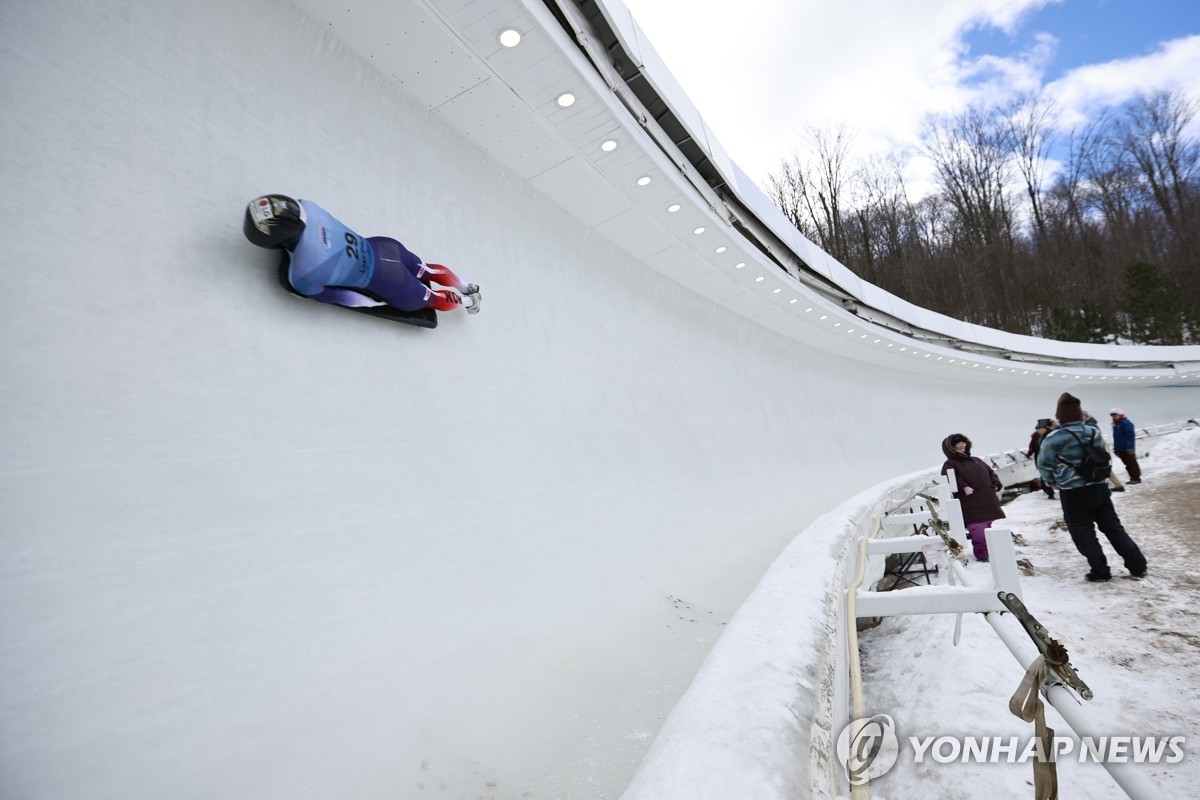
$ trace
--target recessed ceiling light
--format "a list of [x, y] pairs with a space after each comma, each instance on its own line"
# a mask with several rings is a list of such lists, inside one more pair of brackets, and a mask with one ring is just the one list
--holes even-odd
[[759, 276], [755, 278], [755, 282], [761, 282], [764, 280], [764, 276]]
[[642, 176], [636, 182], [638, 186], [646, 186], [652, 182], [652, 178], [649, 176]]
[[668, 213], [675, 213], [680, 210], [681, 206], [678, 204], [673, 204], [667, 207]]
[[780, 288], [776, 288], [773, 290], [773, 294], [776, 294], [781, 293], [782, 289]]
[[498, 36], [498, 40], [501, 45], [506, 48], [511, 48], [515, 47], [521, 42], [522, 36], [521, 32], [515, 29], [510, 28], [501, 31]]
[[828, 315], [823, 315], [819, 317], [819, 320], [824, 320], [828, 318]]
[[803, 311], [806, 313], [810, 312], [814, 309], [812, 307], [808, 307]]
[[720, 254], [726, 252], [727, 248], [725, 246], [721, 246], [717, 248], [716, 247], [715, 253]]
[[559, 106], [565, 108], [569, 107], [575, 103], [576, 99], [575, 95], [569, 92], [564, 92], [558, 96], [556, 101]]
[[693, 230], [693, 234], [698, 235], [704, 233], [706, 229], [702, 226], [698, 227]]
[[745, 267], [746, 266], [746, 262], [740, 262], [735, 265], [736, 270], [737, 269], [741, 269]]
[[798, 298], [794, 298], [789, 301], [789, 304], [794, 304], [798, 302]]
[[605, 141], [601, 144], [600, 149], [605, 152], [611, 152], [617, 148], [618, 144], [616, 140], [610, 140]]

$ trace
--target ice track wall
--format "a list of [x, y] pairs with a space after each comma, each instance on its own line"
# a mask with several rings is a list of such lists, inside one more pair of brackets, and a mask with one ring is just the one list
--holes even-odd
[[[0, 797], [20, 798], [606, 797], [618, 794], [722, 627], [774, 557], [809, 521], [862, 488], [939, 460], [938, 441], [953, 428], [970, 432], [983, 450], [1013, 447], [1064, 387], [1006, 389], [863, 365], [778, 335], [671, 281], [573, 217], [413, 100], [323, 26], [285, 2], [51, 2], [0, 5], [0, 59], [7, 287], [0, 298], [0, 548]], [[484, 286], [479, 316], [449, 316], [431, 333], [299, 300], [278, 287], [273, 256], [240, 236], [242, 204], [265, 190], [313, 198], [364, 235], [391, 235]], [[1179, 418], [1195, 390], [1137, 393], [1138, 424]], [[1112, 396], [1084, 397], [1096, 409]]]

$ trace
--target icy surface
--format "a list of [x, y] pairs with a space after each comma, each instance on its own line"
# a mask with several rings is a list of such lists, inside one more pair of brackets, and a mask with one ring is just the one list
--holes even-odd
[[[983, 451], [1018, 447], [1064, 386], [1012, 388], [868, 367], [775, 335], [671, 282], [546, 200], [291, 6], [279, 0], [85, 3], [52, 0], [0, 5], [3, 167], [8, 287], [0, 296], [0, 549], [0, 796], [19, 798], [194, 798], [597, 797], [618, 795], [711, 645], [774, 558], [810, 521], [865, 487], [939, 462], [937, 443], [950, 429], [968, 430]], [[484, 287], [484, 313], [447, 318], [431, 333], [300, 300], [278, 287], [273, 254], [250, 247], [239, 232], [243, 203], [268, 190], [315, 199], [364, 235], [390, 235]], [[1172, 421], [1194, 393], [1106, 389], [1084, 401], [1138, 409], [1138, 424]]]

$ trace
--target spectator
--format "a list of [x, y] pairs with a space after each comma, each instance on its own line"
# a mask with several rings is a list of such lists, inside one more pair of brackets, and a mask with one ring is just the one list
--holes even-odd
[[1089, 581], [1098, 582], [1111, 580], [1111, 573], [1105, 554], [1096, 534], [1096, 526], [1104, 534], [1133, 576], [1139, 578], [1146, 574], [1147, 561], [1137, 545], [1124, 529], [1112, 503], [1111, 493], [1105, 480], [1089, 480], [1077, 472], [1085, 456], [1084, 446], [1089, 443], [1099, 446], [1099, 431], [1083, 424], [1084, 417], [1079, 399], [1065, 392], [1058, 400], [1056, 415], [1061, 427], [1042, 440], [1037, 463], [1043, 482], [1057, 486], [1065, 520], [1076, 548], [1088, 561], [1091, 570], [1084, 577]]
[[1127, 417], [1120, 408], [1113, 408], [1110, 413], [1113, 431], [1113, 450], [1124, 464], [1128, 472], [1130, 484], [1141, 484], [1141, 471], [1136, 455], [1135, 447], [1136, 439], [1135, 426]]
[[995, 520], [1006, 516], [1001, 507], [997, 493], [1004, 487], [993, 469], [982, 460], [970, 454], [971, 442], [964, 434], [955, 433], [943, 440], [941, 449], [947, 458], [940, 471], [944, 476], [950, 469], [954, 470], [958, 492], [954, 496], [960, 501], [963, 515], [976, 560], [985, 562], [989, 560], [985, 532]]
[[[1084, 424], [1097, 430], [1098, 437], [1105, 450], [1111, 454], [1112, 450], [1102, 433], [1098, 420], [1085, 410], [1082, 412], [1085, 418]], [[1109, 472], [1108, 480], [1112, 485], [1112, 491], [1117, 492], [1122, 492], [1126, 491], [1124, 486], [1114, 470]]]
[[[1038, 419], [1027, 449], [1027, 456], [1035, 460], [1035, 464], [1042, 440], [1049, 434], [1051, 427], [1051, 420], [1047, 418]], [[1040, 488], [1051, 499], [1055, 499], [1053, 487], [1042, 482], [1038, 477], [1034, 482], [1034, 490]]]

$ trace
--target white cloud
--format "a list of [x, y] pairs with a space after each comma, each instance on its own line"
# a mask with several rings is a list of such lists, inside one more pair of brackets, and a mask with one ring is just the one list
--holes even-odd
[[1045, 88], [1055, 99], [1061, 114], [1060, 127], [1064, 129], [1076, 128], [1095, 118], [1105, 109], [1125, 103], [1140, 94], [1161, 90], [1178, 91], [1193, 99], [1200, 99], [1200, 36], [1195, 35], [1162, 43], [1154, 52], [1147, 55], [1077, 68]]
[[1033, 52], [1011, 59], [972, 60], [963, 45], [963, 33], [973, 27], [989, 26], [1012, 32], [1023, 17], [1053, 0], [920, 0], [903, 4], [882, 0], [846, 0], [837, 4], [819, 0], [744, 0], [736, 4], [711, 0], [627, 0], [628, 7], [730, 155], [752, 177], [760, 180], [799, 144], [801, 133], [811, 124], [844, 123], [855, 132], [859, 154], [891, 150], [913, 144], [926, 113], [958, 110], [982, 88], [992, 90], [1037, 84], [1053, 39], [1041, 39]]
[[[975, 101], [997, 106], [1018, 93], [1045, 91], [1055, 102], [1060, 132], [1071, 130], [1144, 92], [1168, 88], [1200, 100], [1200, 35], [1160, 43], [1152, 53], [1078, 68], [1046, 86], [1044, 74], [1056, 55], [1058, 41], [1049, 33], [1037, 33], [1032, 13], [1058, 0], [914, 0], [903, 4], [887, 0], [739, 0], [625, 0], [628, 7], [729, 155], [760, 185], [794, 151], [804, 149], [804, 133], [809, 126], [845, 125], [853, 134], [854, 158], [863, 163], [873, 155], [914, 154], [907, 168], [907, 189], [916, 198], [935, 190], [933, 167], [919, 152], [921, 121], [930, 113], [955, 113]], [[1033, 30], [1032, 46], [1004, 57], [969, 53], [964, 38], [974, 28], [993, 28], [1013, 36], [1025, 25]], [[1045, 166], [1049, 181], [1062, 167], [1055, 159]]]

